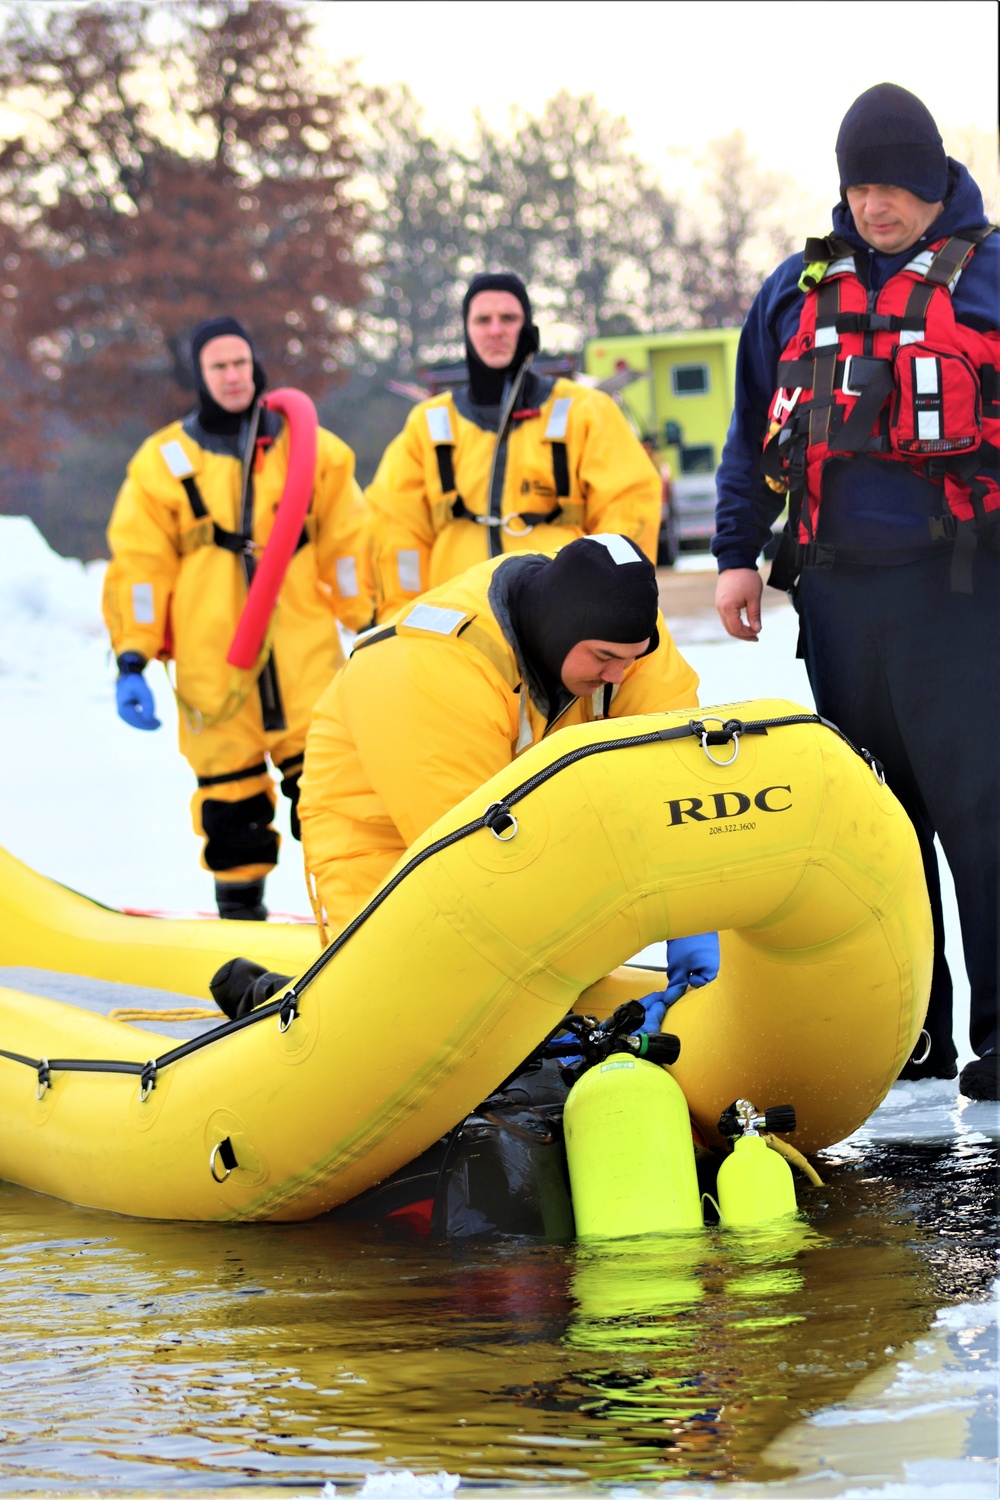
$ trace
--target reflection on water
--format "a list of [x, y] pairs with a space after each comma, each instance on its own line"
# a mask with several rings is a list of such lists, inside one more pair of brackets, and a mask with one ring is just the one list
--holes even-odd
[[767, 1445], [799, 1418], [844, 1400], [861, 1379], [891, 1365], [896, 1349], [925, 1333], [941, 1305], [984, 1298], [993, 1273], [992, 1150], [980, 1136], [947, 1146], [871, 1145], [841, 1153], [823, 1187], [801, 1195], [809, 1220], [772, 1236], [722, 1232], [588, 1247], [515, 1241], [439, 1246], [342, 1223], [227, 1227], [145, 1223], [82, 1211], [0, 1184], [0, 1488], [125, 1489], [355, 1482], [376, 1468], [445, 1469], [468, 1480], [526, 1482], [775, 1479], [786, 1473], [763, 1460]]

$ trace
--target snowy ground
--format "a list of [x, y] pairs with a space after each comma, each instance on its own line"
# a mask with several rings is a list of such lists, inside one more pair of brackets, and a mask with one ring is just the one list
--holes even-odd
[[[43, 873], [106, 904], [172, 912], [214, 911], [211, 877], [199, 866], [199, 846], [187, 812], [193, 778], [176, 748], [176, 711], [165, 671], [156, 663], [146, 671], [164, 727], [152, 734], [135, 731], [117, 719], [114, 702], [114, 669], [99, 609], [104, 563], [83, 564], [54, 555], [29, 519], [0, 516], [0, 720], [7, 728], [0, 742], [0, 782], [7, 790], [0, 806], [0, 846]], [[796, 620], [784, 597], [765, 589], [765, 623], [760, 642], [752, 646], [727, 638], [712, 609], [695, 607], [669, 621], [682, 650], [700, 674], [702, 705], [752, 698], [780, 697], [813, 706], [803, 664], [795, 660]], [[279, 823], [285, 834], [281, 863], [267, 885], [271, 913], [308, 915], [299, 846], [288, 835], [285, 801], [280, 798]], [[970, 1055], [967, 1037], [968, 989], [961, 957], [961, 939], [948, 869], [942, 860], [948, 951], [956, 988], [956, 1040], [962, 1062]], [[684, 569], [712, 569], [710, 558], [691, 554], [680, 561]], [[669, 575], [664, 600], [670, 617]]]

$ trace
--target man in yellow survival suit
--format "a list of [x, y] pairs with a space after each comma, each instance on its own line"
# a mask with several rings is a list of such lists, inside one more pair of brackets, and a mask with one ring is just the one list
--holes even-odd
[[370, 541], [380, 623], [427, 588], [434, 588], [478, 562], [513, 552], [548, 551], [586, 533], [625, 533], [654, 561], [661, 513], [661, 480], [619, 409], [606, 394], [564, 379], [545, 379], [530, 370], [538, 339], [527, 291], [517, 275], [502, 273], [475, 276], [462, 303], [469, 385], [422, 402], [411, 413], [401, 434], [389, 445], [367, 493]]
[[277, 861], [279, 837], [272, 824], [276, 796], [266, 756], [281, 774], [281, 789], [291, 802], [293, 834], [298, 837], [297, 799], [306, 729], [313, 704], [343, 660], [336, 620], [357, 631], [373, 617], [362, 553], [363, 499], [354, 479], [354, 453], [331, 432], [318, 431], [315, 474], [305, 527], [284, 579], [270, 625], [270, 649], [259, 672], [238, 673], [225, 661], [256, 564], [274, 526], [289, 464], [289, 424], [260, 402], [266, 381], [245, 328], [231, 316], [200, 323], [191, 341], [199, 404], [189, 416], [155, 433], [135, 454], [107, 530], [111, 555], [102, 604], [118, 665], [117, 702], [120, 718], [138, 729], [157, 729], [153, 696], [142, 675], [146, 662], [160, 655], [175, 657], [180, 746], [199, 782], [191, 805], [195, 830], [205, 838], [201, 862], [214, 876], [219, 915], [242, 920], [264, 920], [264, 880]]
[[[482, 563], [398, 613], [392, 623], [361, 638], [345, 667], [318, 700], [308, 732], [300, 808], [304, 849], [318, 914], [338, 933], [360, 909], [408, 846], [445, 812], [544, 736], [565, 725], [697, 705], [697, 676], [678, 651], [658, 610], [655, 569], [634, 542], [617, 534], [577, 539], [551, 557], [529, 554]], [[670, 941], [668, 956], [667, 1004], [691, 984], [704, 984], [718, 972], [718, 945], [715, 933]]]

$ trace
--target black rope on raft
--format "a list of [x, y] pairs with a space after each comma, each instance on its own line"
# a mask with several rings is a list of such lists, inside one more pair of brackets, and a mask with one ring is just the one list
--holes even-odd
[[441, 837], [412, 857], [372, 898], [288, 991], [241, 1017], [224, 1023], [144, 1063], [118, 1060], [35, 1059], [0, 1048], [0, 1057], [32, 1068], [38, 1075], [39, 1096], [53, 1085], [53, 1072], [83, 1072], [137, 1075], [140, 1079], [140, 1093], [145, 1101], [155, 1088], [157, 1076], [163, 1069], [250, 1026], [277, 1016], [281, 1031], [287, 1030], [298, 1013], [298, 1001], [324, 968], [407, 877], [428, 860], [475, 833], [485, 830], [504, 833], [514, 820], [509, 809], [567, 768], [595, 755], [691, 737], [716, 745], [747, 735], [766, 735], [770, 729], [806, 724], [819, 724], [833, 732], [884, 781], [881, 764], [865, 749], [858, 750], [838, 726], [817, 714], [797, 714], [774, 719], [748, 721], [732, 718], [709, 730], [704, 721], [692, 719], [684, 725], [578, 747], [564, 754], [490, 805], [482, 816]]

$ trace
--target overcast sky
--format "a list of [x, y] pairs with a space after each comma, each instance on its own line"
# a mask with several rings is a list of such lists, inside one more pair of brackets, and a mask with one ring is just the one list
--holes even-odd
[[839, 195], [833, 148], [840, 119], [857, 94], [885, 79], [911, 89], [929, 105], [953, 154], [966, 154], [969, 131], [996, 132], [998, 11], [992, 0], [844, 0], [820, 5], [774, 0], [597, 0], [422, 0], [325, 0], [307, 7], [317, 24], [316, 38], [330, 58], [356, 58], [364, 82], [406, 82], [425, 109], [427, 125], [459, 141], [469, 138], [477, 106], [493, 125], [504, 126], [515, 103], [534, 113], [562, 87], [573, 93], [593, 93], [604, 108], [629, 120], [637, 154], [657, 170], [667, 186], [687, 175], [677, 153], [698, 153], [707, 143], [741, 126], [764, 166], [788, 173], [825, 206]]

